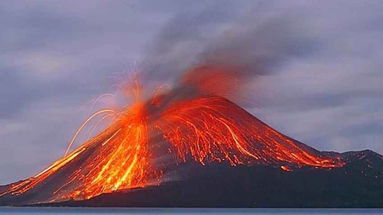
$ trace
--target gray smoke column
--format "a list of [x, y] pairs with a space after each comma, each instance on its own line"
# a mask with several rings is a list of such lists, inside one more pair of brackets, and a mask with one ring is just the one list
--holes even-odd
[[[247, 11], [236, 9], [228, 10], [215, 5], [192, 15], [186, 14], [180, 14], [172, 18], [149, 47], [144, 62], [145, 80], [157, 82], [176, 82], [184, 78], [185, 74], [203, 77], [207, 74], [197, 74], [217, 70], [216, 68], [224, 68], [229, 73], [228, 77], [235, 78], [230, 89], [232, 93], [223, 95], [237, 102], [242, 102], [246, 100], [248, 94], [252, 92], [252, 88], [256, 86], [256, 78], [261, 75], [267, 75], [274, 72], [276, 68], [294, 56], [305, 54], [313, 50], [314, 42], [300, 29], [298, 17], [288, 10], [277, 14], [267, 12], [267, 5], [261, 5]], [[211, 87], [222, 87], [221, 81], [217, 81]]]

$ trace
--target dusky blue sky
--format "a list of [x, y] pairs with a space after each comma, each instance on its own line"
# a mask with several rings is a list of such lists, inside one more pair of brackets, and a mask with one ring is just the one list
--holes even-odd
[[237, 55], [229, 56], [231, 61], [241, 60], [251, 66], [254, 60], [267, 66], [267, 72], [260, 74], [254, 80], [252, 98], [254, 105], [243, 105], [246, 109], [273, 127], [285, 134], [321, 150], [343, 151], [369, 149], [383, 154], [383, 2], [379, 0], [352, 0], [236, 1], [195, 1], [83, 0], [31, 0], [0, 1], [0, 185], [27, 177], [37, 173], [62, 155], [68, 142], [75, 130], [91, 112], [91, 101], [100, 94], [114, 92], [122, 78], [129, 75], [136, 68], [151, 72], [153, 80], [166, 80], [178, 74], [196, 60], [216, 49], [234, 50]]

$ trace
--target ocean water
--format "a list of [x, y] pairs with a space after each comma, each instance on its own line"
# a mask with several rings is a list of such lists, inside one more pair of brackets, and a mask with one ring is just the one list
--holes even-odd
[[227, 215], [246, 214], [256, 214], [269, 215], [286, 214], [290, 215], [297, 214], [312, 214], [316, 215], [329, 214], [363, 214], [374, 215], [383, 214], [383, 209], [233, 209], [209, 208], [205, 209], [195, 208], [75, 208], [57, 207], [53, 208], [25, 207], [0, 207], [0, 214], [24, 215], [27, 214], [41, 214], [45, 215], [56, 214], [84, 215], [91, 214], [108, 214], [112, 215], [119, 214], [128, 214], [147, 215], [154, 214], [158, 215], [167, 214], [183, 215], [212, 214], [223, 214]]

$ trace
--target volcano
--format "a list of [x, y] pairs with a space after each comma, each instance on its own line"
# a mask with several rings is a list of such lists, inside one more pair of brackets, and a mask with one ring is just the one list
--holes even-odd
[[[184, 109], [176, 105], [177, 114], [187, 116], [191, 121], [195, 116], [194, 126], [198, 126], [198, 133], [204, 130], [223, 139], [207, 139], [203, 142], [196, 137], [183, 122], [176, 128], [187, 130], [181, 132], [193, 135], [180, 137], [172, 130], [167, 134], [183, 140], [166, 140], [167, 135], [161, 141], [155, 136], [148, 142], [157, 141], [171, 149], [167, 154], [174, 154], [174, 162], [167, 161], [167, 168], [151, 169], [145, 157], [137, 148], [128, 149], [138, 143], [123, 145], [124, 153], [117, 151], [123, 149], [121, 145], [106, 147], [117, 136], [116, 132], [121, 126], [113, 125], [70, 154], [59, 160], [38, 175], [16, 183], [1, 187], [0, 203], [4, 205], [23, 205], [48, 203], [61, 205], [80, 206], [189, 206], [220, 207], [287, 206], [298, 206], [303, 203], [282, 202], [278, 205], [273, 198], [279, 199], [282, 193], [285, 200], [289, 200], [286, 190], [290, 190], [292, 196], [301, 194], [301, 201], [308, 196], [312, 197], [317, 189], [331, 196], [338, 192], [337, 187], [348, 187], [343, 190], [345, 197], [358, 195], [359, 199], [365, 199], [365, 195], [373, 195], [377, 192], [382, 192], [383, 184], [383, 157], [370, 151], [347, 153], [321, 152], [279, 133], [235, 104], [223, 98], [215, 97], [192, 99]], [[222, 118], [215, 122], [213, 116], [210, 128], [198, 123], [199, 119], [204, 119], [210, 114], [219, 113]], [[161, 180], [175, 174], [178, 179], [173, 181]], [[374, 199], [371, 204], [378, 202], [378, 207], [382, 205], [382, 200]], [[112, 156], [128, 156], [133, 153], [133, 157], [123, 159]], [[337, 206], [342, 205], [342, 199], [332, 202]], [[218, 129], [231, 125], [222, 134]], [[354, 190], [366, 189], [363, 196]], [[188, 145], [184, 141], [196, 141], [196, 145]], [[134, 166], [139, 155], [141, 158], [139, 166]], [[259, 202], [248, 202], [252, 199], [264, 199]], [[329, 201], [328, 197], [322, 199], [323, 204]], [[240, 131], [230, 130], [239, 126]], [[171, 125], [175, 122], [160, 122]], [[106, 153], [111, 156], [101, 159]], [[231, 195], [230, 199], [225, 199], [225, 195]], [[321, 197], [317, 196], [313, 206]], [[200, 138], [206, 138], [202, 132]], [[179, 146], [171, 145], [176, 144], [186, 144]], [[151, 144], [158, 147], [159, 143]], [[193, 103], [199, 103], [191, 108]], [[375, 186], [381, 189], [371, 189]], [[344, 204], [351, 204], [345, 200]], [[138, 175], [129, 175], [131, 172]], [[119, 144], [123, 144], [119, 138]]]
[[[143, 100], [136, 96], [133, 104], [120, 110], [104, 109], [97, 112], [84, 122], [69, 145], [66, 155], [33, 177], [8, 185], [0, 187], [0, 205], [108, 206], [189, 207], [277, 207], [322, 206], [382, 206], [383, 201], [378, 196], [383, 194], [383, 157], [370, 151], [349, 153], [321, 152], [282, 134], [258, 119], [234, 103], [212, 91], [217, 89], [206, 83], [207, 77], [199, 77], [194, 75], [177, 88], [165, 93], [160, 93], [147, 100]], [[81, 129], [93, 118], [100, 115], [113, 118], [113, 122], [104, 130], [71, 152], [70, 148]], [[135, 82], [132, 92], [137, 96], [141, 86]], [[217, 83], [217, 75], [213, 81]]]

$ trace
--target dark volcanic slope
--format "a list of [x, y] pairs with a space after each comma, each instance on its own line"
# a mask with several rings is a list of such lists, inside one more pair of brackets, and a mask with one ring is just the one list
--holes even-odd
[[143, 207], [383, 207], [383, 156], [367, 150], [359, 152], [348, 152], [340, 155], [348, 162], [344, 167], [331, 169], [302, 168], [291, 172], [287, 172], [280, 169], [264, 166], [258, 166], [248, 167], [244, 166], [230, 167], [226, 165], [216, 164], [203, 167], [193, 164], [185, 164], [181, 170], [186, 179], [157, 186], [117, 193], [104, 194], [89, 200], [81, 201], [71, 201], [45, 205], [46, 206], [93, 206], [102, 207], [106, 206]]
[[[156, 113], [160, 115], [161, 120], [152, 120], [154, 128], [163, 128], [160, 135], [149, 133], [150, 145], [158, 155], [152, 158], [166, 158], [165, 162], [156, 163], [164, 174], [164, 179], [171, 178], [180, 180], [163, 183], [159, 186], [123, 191], [128, 188], [139, 186], [129, 183], [135, 180], [149, 186], [151, 180], [156, 181], [148, 165], [142, 167], [149, 177], [141, 177], [139, 164], [144, 164], [149, 150], [138, 150], [139, 146], [145, 145], [140, 138], [142, 130], [141, 120], [135, 121], [137, 116], [119, 119], [107, 129], [85, 143], [69, 155], [55, 162], [51, 167], [35, 176], [8, 186], [0, 187], [0, 205], [29, 205], [38, 203], [46, 205], [90, 206], [207, 207], [383, 207], [383, 157], [371, 151], [339, 153], [321, 152], [281, 134], [235, 104], [221, 97], [199, 97], [183, 103], [177, 103]], [[180, 152], [177, 156], [186, 162], [176, 166], [174, 152]], [[65, 201], [69, 199], [84, 199], [92, 196], [90, 200], [74, 201]], [[127, 181], [127, 173], [134, 176]], [[227, 162], [238, 165], [231, 167]], [[120, 187], [124, 181], [126, 186]], [[120, 192], [109, 193], [115, 190]]]
[[[30, 204], [65, 201], [72, 199], [86, 199], [102, 194], [144, 185], [148, 186], [163, 179], [161, 175], [156, 173], [160, 170], [166, 175], [181, 167], [171, 167], [176, 163], [189, 161], [199, 162], [201, 168], [203, 163], [227, 162], [226, 165], [267, 165], [274, 168], [282, 167], [287, 169], [305, 166], [328, 168], [343, 166], [344, 162], [339, 158], [338, 154], [324, 154], [308, 146], [282, 134], [255, 117], [239, 106], [224, 98], [215, 96], [202, 96], [183, 101], [171, 102], [160, 107], [155, 106], [149, 115], [142, 106], [133, 106], [117, 118], [109, 127], [84, 143], [68, 155], [59, 159], [44, 170], [36, 175], [4, 188], [0, 188], [0, 204]], [[185, 182], [193, 183], [193, 178]]]

